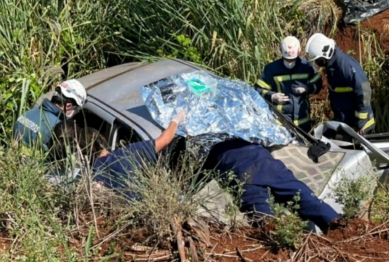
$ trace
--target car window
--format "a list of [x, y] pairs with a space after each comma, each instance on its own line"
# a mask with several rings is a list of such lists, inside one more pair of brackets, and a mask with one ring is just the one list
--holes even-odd
[[124, 147], [130, 143], [136, 143], [134, 142], [144, 141], [141, 137], [135, 130], [119, 121], [115, 121], [115, 129], [113, 132], [112, 141], [112, 145], [113, 143], [112, 149]]
[[86, 127], [90, 127], [95, 129], [99, 131], [101, 135], [102, 135], [106, 138], [107, 142], [109, 137], [112, 126], [112, 125], [94, 113], [87, 109], [83, 109], [85, 110], [80, 111], [74, 118], [77, 124], [82, 128]]

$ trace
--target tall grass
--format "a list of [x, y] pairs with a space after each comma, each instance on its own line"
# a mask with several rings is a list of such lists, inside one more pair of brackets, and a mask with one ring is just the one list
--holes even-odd
[[389, 121], [388, 123], [389, 115], [388, 111], [389, 85], [389, 65], [385, 53], [380, 44], [380, 42], [375, 33], [368, 29], [363, 29], [359, 23], [357, 27], [359, 43], [359, 60], [369, 79], [372, 89], [372, 104], [374, 109], [376, 125], [375, 132], [379, 133], [382, 132], [389, 132]]
[[[6, 128], [10, 126], [15, 116], [14, 112], [19, 112], [23, 109], [18, 106], [30, 106], [37, 97], [63, 78], [77, 77], [91, 72], [105, 66], [106, 62], [103, 50], [110, 50], [112, 37], [115, 33], [112, 27], [114, 14], [119, 8], [117, 1], [100, 1], [96, 2], [86, 1], [41, 1], [37, 2], [24, 0], [5, 0], [0, 2], [0, 68], [1, 72], [0, 95], [0, 121]], [[28, 83], [28, 92], [24, 92], [22, 98], [23, 87]]]
[[[65, 78], [79, 77], [111, 65], [134, 59], [156, 59], [161, 56], [172, 56], [191, 60], [218, 72], [223, 75], [253, 83], [265, 64], [280, 56], [279, 43], [282, 38], [290, 34], [297, 35], [304, 45], [308, 32], [323, 31], [326, 24], [334, 25], [336, 21], [336, 11], [331, 0], [323, 1], [277, 0], [227, 0], [223, 1], [205, 0], [200, 1], [180, 0], [135, 0], [71, 1], [45, 0], [41, 1], [15, 0], [2, 0], [0, 5], [0, 126], [2, 133], [0, 138], [8, 147], [0, 149], [0, 231], [5, 231], [12, 240], [9, 253], [1, 254], [4, 261], [26, 260], [31, 261], [78, 261], [100, 256], [98, 248], [129, 226], [129, 217], [138, 214], [137, 224], [157, 218], [158, 222], [153, 224], [154, 233], [153, 240], [167, 235], [171, 217], [177, 214], [182, 221], [192, 215], [197, 204], [192, 202], [190, 196], [196, 191], [187, 185], [189, 178], [195, 174], [193, 167], [171, 170], [165, 167], [150, 169], [143, 181], [143, 187], [134, 188], [144, 196], [142, 202], [132, 203], [132, 209], [112, 195], [93, 190], [88, 182], [89, 174], [84, 174], [82, 181], [72, 189], [62, 190], [48, 185], [44, 176], [47, 170], [43, 155], [35, 155], [32, 162], [25, 163], [18, 148], [11, 145], [10, 132], [15, 117], [30, 107], [38, 96]], [[374, 105], [381, 110], [376, 112], [378, 123], [386, 123], [388, 109], [386, 99], [387, 74], [381, 69], [383, 60], [374, 39], [367, 35], [362, 40], [365, 45], [374, 46], [375, 52], [366, 51], [363, 63], [375, 88]], [[99, 217], [105, 217], [116, 231], [107, 237], [99, 231]], [[387, 130], [388, 126], [380, 125], [379, 130]], [[309, 3], [313, 8], [306, 8]], [[315, 20], [316, 14], [321, 19]]]
[[155, 50], [163, 48], [167, 52], [172, 52], [180, 47], [175, 40], [175, 35], [183, 35], [190, 38], [194, 46], [200, 52], [203, 64], [208, 66], [225, 75], [240, 78], [247, 81], [255, 81], [263, 66], [279, 55], [278, 45], [282, 38], [290, 34], [298, 34], [303, 31], [301, 27], [305, 20], [303, 14], [299, 10], [300, 0], [288, 1], [273, 1], [269, 0], [261, 1], [242, 1], [228, 0], [223, 2], [207, 0], [200, 2], [185, 0], [181, 1], [171, 0], [166, 1], [158, 0], [156, 1], [131, 1], [128, 5], [127, 14], [120, 14], [124, 17], [128, 17], [131, 22], [124, 25], [123, 38], [135, 48], [128, 49], [128, 55], [141, 57], [155, 54]]

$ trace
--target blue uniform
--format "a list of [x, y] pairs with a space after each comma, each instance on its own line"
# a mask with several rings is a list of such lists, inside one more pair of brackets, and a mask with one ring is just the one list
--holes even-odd
[[[320, 75], [313, 66], [310, 65], [305, 59], [297, 58], [296, 61], [296, 65], [291, 69], [286, 68], [283, 62], [283, 58], [266, 65], [255, 86], [256, 90], [267, 100], [271, 103], [271, 96], [275, 93], [283, 93], [289, 97], [289, 101], [284, 104], [275, 104], [278, 110], [291, 119], [294, 123], [296, 125], [308, 132], [311, 128], [310, 108], [309, 95], [312, 94], [316, 94], [322, 89], [322, 79]], [[294, 94], [292, 91], [292, 87], [305, 87], [306, 92], [302, 94]]]
[[297, 179], [293, 174], [281, 161], [274, 159], [268, 150], [260, 145], [256, 144], [252, 144], [245, 141], [236, 139], [219, 143], [213, 146], [204, 165], [204, 169], [216, 169], [220, 171], [223, 178], [225, 178], [227, 172], [232, 171], [238, 179], [244, 183], [243, 187], [244, 191], [241, 197], [242, 203], [241, 210], [244, 212], [258, 212], [271, 215], [273, 214], [267, 201], [269, 197], [268, 190], [269, 187], [276, 202], [283, 203], [293, 200], [293, 198], [299, 191], [300, 197], [298, 213], [302, 219], [310, 220], [318, 226], [323, 231], [327, 230], [332, 220], [341, 217], [329, 205], [323, 202], [314, 195], [313, 191], [308, 188], [305, 184]]
[[147, 141], [138, 142], [127, 145], [125, 148], [116, 149], [106, 156], [97, 158], [93, 165], [93, 169], [95, 174], [94, 181], [103, 183], [105, 187], [114, 189], [117, 192], [121, 194], [126, 195], [128, 199], [133, 199], [137, 197], [136, 193], [132, 192], [127, 183], [136, 183], [134, 173], [137, 170], [141, 170], [144, 165], [157, 163], [156, 162], [155, 140], [149, 140]]
[[366, 134], [367, 133], [373, 130], [375, 126], [374, 116], [371, 104], [371, 89], [370, 84], [365, 73], [357, 60], [341, 51], [340, 47], [336, 47], [333, 55], [326, 65], [326, 71], [329, 88], [329, 97], [334, 115], [334, 120], [345, 123], [354, 128], [358, 131], [363, 128]]
[[40, 107], [34, 108], [28, 111], [23, 115], [19, 116], [17, 120], [14, 125], [14, 139], [20, 139], [24, 145], [30, 147], [39, 139], [42, 144], [43, 149], [47, 151], [49, 146], [48, 145], [51, 139], [52, 135], [52, 131], [56, 125], [62, 121], [65, 117], [61, 109], [60, 109], [49, 100], [48, 99], [44, 99]]

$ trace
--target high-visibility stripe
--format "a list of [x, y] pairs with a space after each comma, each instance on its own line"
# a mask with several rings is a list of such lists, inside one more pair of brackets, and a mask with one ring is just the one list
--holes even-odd
[[263, 90], [261, 94], [262, 97], [266, 97], [264, 96], [270, 91], [266, 90]]
[[316, 93], [317, 89], [317, 85], [315, 84], [313, 84], [313, 93]]
[[336, 87], [333, 91], [337, 93], [345, 93], [352, 92], [353, 90], [353, 88], [351, 87]]
[[299, 126], [310, 121], [310, 117], [308, 116], [306, 117], [301, 119], [297, 119], [293, 121], [294, 124], [298, 126]]
[[373, 117], [372, 119], [371, 119], [368, 121], [366, 123], [363, 127], [362, 129], [365, 130], [369, 128], [370, 127], [375, 124], [375, 121]]
[[321, 75], [317, 73], [316, 73], [314, 77], [309, 80], [308, 83], [313, 83], [317, 81], [321, 78]]
[[284, 81], [290, 81], [290, 75], [282, 75], [278, 76], [274, 76], [273, 78], [276, 84], [277, 88], [278, 93], [279, 92], [282, 92], [281, 88], [281, 84], [280, 83]]
[[257, 81], [257, 84], [262, 88], [270, 90], [271, 88], [271, 86], [269, 85], [264, 81], [260, 79]]
[[368, 115], [368, 113], [355, 111], [355, 117], [357, 117], [357, 118], [362, 120], [367, 119]]
[[289, 75], [281, 75], [277, 76], [274, 76], [273, 79], [277, 82], [282, 82], [291, 80], [291, 76]]
[[308, 79], [309, 75], [310, 74], [305, 73], [303, 74], [292, 74], [291, 76], [291, 80], [303, 80]]
[[278, 109], [281, 113], [282, 112], [283, 106], [284, 105], [277, 105], [276, 109], [277, 107], [277, 111]]

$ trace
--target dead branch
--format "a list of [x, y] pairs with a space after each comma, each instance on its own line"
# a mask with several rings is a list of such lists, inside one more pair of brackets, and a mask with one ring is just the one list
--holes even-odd
[[181, 262], [186, 262], [185, 247], [185, 241], [184, 243], [183, 235], [181, 229], [181, 225], [176, 215], [173, 217], [173, 221], [171, 223], [172, 228], [176, 237], [177, 242], [177, 246]]
[[236, 251], [237, 253], [239, 257], [240, 257], [243, 262], [252, 262], [252, 260], [244, 257], [242, 253], [237, 246]]

